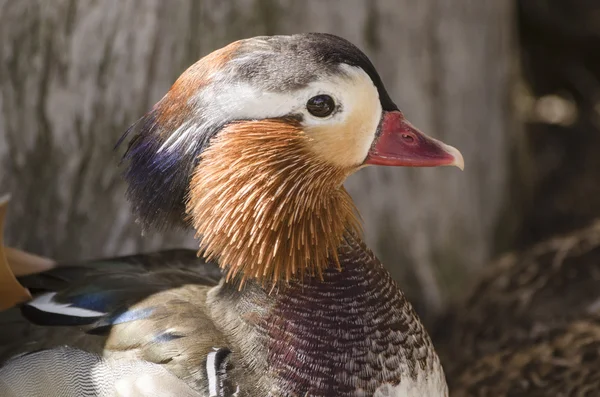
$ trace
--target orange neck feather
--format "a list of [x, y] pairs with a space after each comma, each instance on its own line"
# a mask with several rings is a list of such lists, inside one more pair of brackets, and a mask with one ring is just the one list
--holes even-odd
[[222, 267], [228, 269], [227, 280], [239, 275], [242, 280], [249, 278], [275, 283], [303, 277], [305, 273], [322, 276], [322, 269], [333, 263], [340, 267], [337, 250], [346, 232], [362, 233], [357, 211], [342, 183], [351, 171], [329, 164], [310, 151], [310, 139], [294, 120], [264, 120], [234, 123], [228, 126], [211, 141], [193, 175], [187, 206], [187, 212], [200, 240], [200, 250], [208, 260], [217, 259]]

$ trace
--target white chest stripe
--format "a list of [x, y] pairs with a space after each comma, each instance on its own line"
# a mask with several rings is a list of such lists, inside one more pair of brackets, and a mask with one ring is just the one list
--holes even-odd
[[217, 384], [216, 361], [217, 351], [213, 351], [207, 355], [207, 359], [206, 366], [208, 382], [209, 390], [209, 397], [217, 397]]

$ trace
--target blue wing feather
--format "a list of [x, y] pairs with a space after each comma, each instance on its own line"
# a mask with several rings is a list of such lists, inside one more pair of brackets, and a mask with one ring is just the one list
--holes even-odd
[[159, 291], [189, 283], [208, 284], [216, 284], [220, 271], [216, 265], [206, 263], [197, 257], [195, 251], [185, 250], [172, 250], [153, 254], [132, 256], [99, 261], [58, 268], [39, 275], [25, 277], [21, 280], [24, 285], [37, 293], [33, 300], [21, 306], [21, 312], [27, 320], [37, 325], [58, 326], [86, 326], [89, 333], [103, 333], [115, 325], [147, 318], [155, 312], [155, 308], [130, 309], [131, 305]]

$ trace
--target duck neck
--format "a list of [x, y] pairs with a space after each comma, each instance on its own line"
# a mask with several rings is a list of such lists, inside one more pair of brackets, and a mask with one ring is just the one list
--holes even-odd
[[355, 235], [348, 233], [338, 251], [341, 270], [331, 267], [324, 269], [322, 278], [308, 277], [301, 281], [293, 281], [273, 292], [256, 282], [250, 282], [241, 290], [230, 284], [223, 282], [210, 293], [213, 315], [221, 320], [225, 333], [232, 336], [232, 342], [256, 377], [256, 383], [279, 393], [270, 395], [351, 396], [361, 389], [369, 396], [381, 387], [397, 387], [402, 382], [416, 382], [426, 374], [435, 373], [434, 377], [442, 390], [445, 385], [439, 362], [428, 336], [421, 323], [395, 282], [377, 259]]

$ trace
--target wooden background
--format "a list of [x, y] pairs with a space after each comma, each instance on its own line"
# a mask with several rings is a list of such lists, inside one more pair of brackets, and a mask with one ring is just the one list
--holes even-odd
[[364, 169], [346, 183], [362, 212], [370, 244], [399, 281], [422, 315], [431, 320], [467, 283], [488, 258], [510, 240], [525, 190], [513, 188], [515, 172], [521, 177], [521, 135], [510, 105], [517, 70], [513, 2], [470, 0], [306, 0], [168, 0], [0, 0], [0, 191], [13, 193], [7, 229], [8, 244], [59, 259], [81, 259], [195, 244], [186, 231], [142, 235], [129, 212], [113, 146], [125, 129], [161, 98], [179, 74], [200, 57], [232, 40], [256, 35], [316, 31], [331, 32], [348, 38], [370, 55], [394, 99], [414, 125], [460, 149], [465, 156], [466, 169]]

